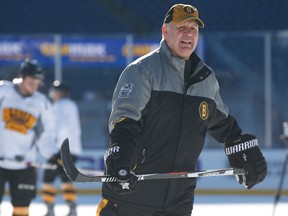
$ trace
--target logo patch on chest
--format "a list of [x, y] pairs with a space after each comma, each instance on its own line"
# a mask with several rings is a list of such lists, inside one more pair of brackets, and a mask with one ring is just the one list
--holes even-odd
[[6, 125], [5, 124], [6, 129], [12, 130], [23, 134], [26, 134], [28, 130], [33, 128], [37, 120], [33, 115], [27, 112], [14, 108], [4, 108], [2, 113], [3, 117], [2, 118]]
[[209, 115], [209, 111], [207, 102], [204, 101], [200, 103], [199, 108], [199, 113], [200, 117], [202, 120], [206, 120], [207, 119]]

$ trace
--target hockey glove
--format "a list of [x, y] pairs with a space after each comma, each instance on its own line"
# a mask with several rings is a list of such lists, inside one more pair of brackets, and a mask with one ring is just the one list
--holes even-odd
[[62, 166], [62, 161], [60, 152], [58, 153], [57, 153], [53, 155], [52, 156], [48, 161], [49, 164], [53, 164], [57, 165], [57, 166], [62, 168], [63, 164]]
[[110, 189], [116, 193], [121, 194], [129, 194], [135, 191], [135, 186], [137, 182], [137, 178], [132, 170], [136, 168], [136, 154], [134, 149], [126, 145], [119, 145], [115, 143], [109, 147], [105, 154], [104, 158], [107, 172], [107, 174], [117, 177], [118, 182], [112, 182], [107, 184]]
[[247, 175], [240, 175], [236, 177], [239, 183], [244, 185], [248, 189], [250, 189], [257, 184], [261, 182], [265, 179], [267, 172], [267, 167], [265, 159], [260, 150], [258, 144], [258, 139], [253, 135], [248, 134], [244, 134], [239, 136], [232, 139], [227, 139], [225, 143], [225, 152], [228, 157], [229, 162], [232, 168], [242, 168], [247, 171]]

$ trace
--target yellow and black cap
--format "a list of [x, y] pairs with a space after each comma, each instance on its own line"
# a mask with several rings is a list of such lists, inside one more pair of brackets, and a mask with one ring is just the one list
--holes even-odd
[[173, 22], [177, 23], [177, 24], [189, 19], [191, 19], [196, 20], [199, 26], [199, 27], [204, 28], [204, 22], [199, 18], [199, 14], [197, 9], [194, 6], [186, 4], [175, 4], [170, 8], [166, 14], [164, 21], [164, 23], [168, 23]]

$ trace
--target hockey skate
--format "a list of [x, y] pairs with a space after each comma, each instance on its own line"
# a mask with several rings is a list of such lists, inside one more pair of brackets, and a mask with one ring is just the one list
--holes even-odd
[[47, 209], [47, 213], [43, 216], [55, 216], [54, 208], [54, 204], [52, 203], [46, 203]]
[[69, 208], [70, 210], [67, 216], [77, 216], [76, 205], [76, 203], [72, 202], [67, 203], [69, 204]]

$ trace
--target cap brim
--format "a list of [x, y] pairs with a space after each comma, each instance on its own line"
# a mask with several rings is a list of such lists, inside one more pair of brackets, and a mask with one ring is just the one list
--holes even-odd
[[199, 26], [199, 27], [204, 28], [204, 26], [205, 26], [203, 21], [201, 19], [189, 16], [183, 16], [185, 17], [180, 17], [177, 19], [171, 20], [174, 22], [178, 23], [178, 24], [190, 19], [195, 20], [196, 20]]
[[42, 75], [32, 75], [34, 76], [30, 76], [36, 79], [40, 79], [43, 80], [44, 78], [44, 76]]

